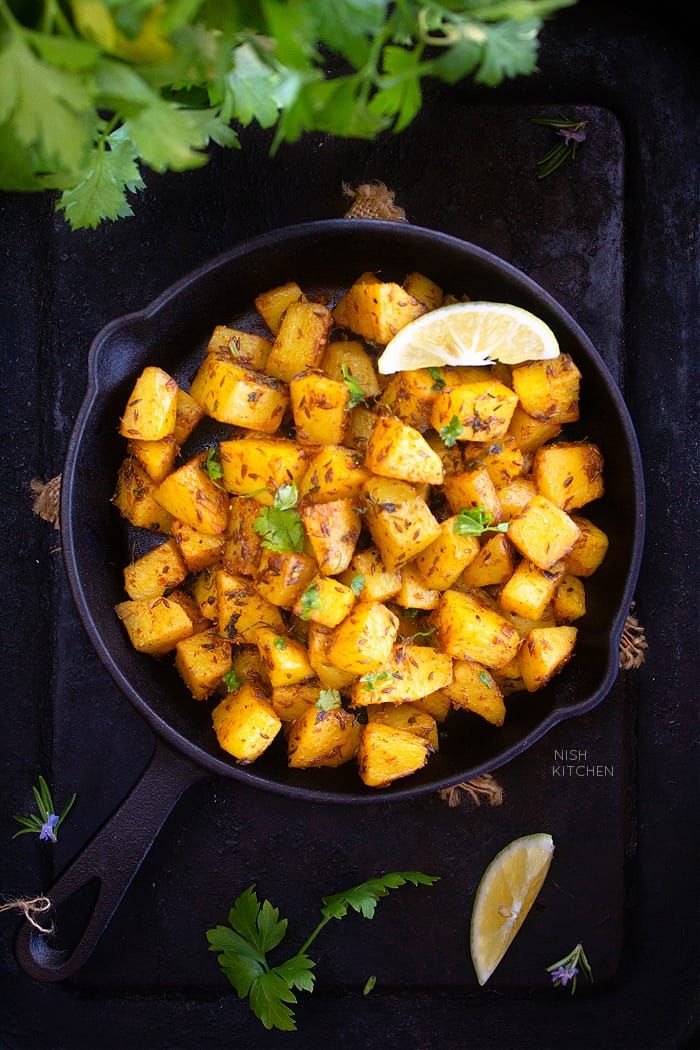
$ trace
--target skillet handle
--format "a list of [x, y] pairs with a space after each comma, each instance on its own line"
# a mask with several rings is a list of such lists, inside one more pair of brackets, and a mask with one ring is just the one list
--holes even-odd
[[77, 943], [70, 951], [52, 947], [45, 936], [24, 920], [15, 940], [15, 955], [20, 966], [32, 978], [43, 981], [60, 981], [74, 974], [89, 958], [172, 808], [186, 789], [206, 775], [205, 771], [157, 740], [151, 760], [138, 781], [125, 799], [63, 873], [47, 893], [55, 910], [93, 879], [99, 880], [98, 894], [85, 928]]

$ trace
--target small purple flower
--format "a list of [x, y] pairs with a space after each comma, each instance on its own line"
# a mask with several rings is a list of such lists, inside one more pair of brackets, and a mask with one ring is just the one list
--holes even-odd
[[561, 128], [557, 130], [557, 134], [563, 138], [567, 144], [573, 142], [580, 143], [586, 140], [586, 132], [584, 127], [579, 127], [577, 128]]
[[41, 841], [51, 841], [53, 844], [57, 842], [56, 830], [60, 817], [52, 812], [48, 817], [45, 823], [42, 824], [39, 837]]
[[578, 969], [572, 962], [566, 966], [561, 966], [551, 972], [550, 976], [555, 985], [561, 984], [564, 988], [569, 981], [573, 980], [579, 973]]

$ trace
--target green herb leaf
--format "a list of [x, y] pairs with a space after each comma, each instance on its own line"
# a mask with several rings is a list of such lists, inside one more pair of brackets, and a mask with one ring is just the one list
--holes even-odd
[[222, 679], [228, 693], [234, 693], [238, 691], [245, 680], [241, 678], [237, 675], [236, 670], [230, 670], [224, 674]]
[[327, 711], [337, 709], [342, 707], [340, 691], [333, 689], [325, 689], [320, 691], [315, 707], [322, 711]]
[[287, 646], [287, 642], [285, 638], [281, 637], [277, 637], [274, 641], [274, 645], [275, 649], [280, 650], [280, 651], [285, 650]]
[[254, 529], [262, 538], [262, 546], [277, 552], [285, 552], [302, 553], [304, 544], [304, 531], [301, 516], [295, 508], [298, 500], [298, 491], [295, 484], [284, 484], [278, 488], [274, 496], [272, 507], [263, 507], [254, 522]]
[[372, 691], [378, 684], [391, 678], [392, 676], [389, 671], [378, 671], [374, 672], [369, 672], [359, 678], [359, 681], [363, 683], [363, 689], [367, 691]]
[[438, 367], [432, 366], [428, 370], [433, 380], [432, 391], [437, 392], [441, 391], [446, 385], [446, 381], [443, 377]]
[[339, 919], [345, 917], [351, 908], [365, 918], [373, 919], [378, 901], [392, 890], [410, 883], [415, 886], [422, 885], [432, 886], [440, 878], [417, 872], [396, 872], [370, 880], [346, 891], [323, 898], [322, 916]]
[[486, 671], [482, 671], [479, 675], [480, 681], [490, 690], [493, 688], [491, 679]]
[[439, 429], [439, 434], [444, 443], [448, 447], [453, 447], [456, 443], [457, 439], [464, 433], [464, 429], [456, 415], [451, 418], [450, 423]]
[[377, 980], [376, 975], [371, 975], [367, 980], [364, 986], [363, 991], [363, 996], [366, 996], [370, 994], [376, 985]]
[[72, 229], [96, 228], [103, 219], [112, 220], [133, 215], [132, 207], [127, 198], [127, 192], [134, 192], [144, 187], [137, 162], [137, 155], [132, 143], [117, 131], [97, 145], [91, 155], [91, 160], [85, 175], [77, 185], [63, 192], [57, 204], [57, 209], [63, 211]]
[[321, 608], [321, 600], [318, 585], [312, 584], [301, 594], [300, 605], [301, 610], [300, 615], [301, 620], [308, 620], [312, 612]]
[[352, 578], [350, 585], [351, 589], [358, 599], [365, 587], [365, 576], [362, 574], [355, 574]]
[[463, 509], [456, 518], [453, 525], [453, 530], [457, 535], [468, 536], [480, 536], [486, 532], [495, 532], [506, 533], [509, 528], [509, 523], [505, 522], [498, 524], [493, 524], [494, 520], [493, 515], [483, 506]]
[[32, 792], [38, 811], [38, 815], [32, 814], [25, 816], [14, 814], [12, 819], [20, 826], [21, 830], [12, 835], [12, 839], [24, 834], [37, 834], [42, 841], [56, 842], [58, 830], [68, 815], [76, 800], [77, 794], [73, 793], [61, 812], [57, 813], [52, 794], [44, 777], [39, 774], [38, 781], [38, 786], [32, 786]]
[[224, 474], [219, 457], [218, 449], [214, 447], [210, 447], [207, 452], [206, 459], [204, 463], [204, 470], [215, 484], [224, 477]]
[[366, 398], [364, 392], [352, 375], [347, 365], [344, 362], [341, 366], [342, 376], [350, 395], [349, 408], [353, 408], [360, 404], [365, 402]]

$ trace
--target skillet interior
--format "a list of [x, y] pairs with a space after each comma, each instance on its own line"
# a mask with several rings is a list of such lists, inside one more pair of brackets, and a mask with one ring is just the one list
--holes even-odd
[[[618, 638], [636, 581], [643, 538], [643, 492], [638, 449], [632, 426], [614, 382], [583, 332], [551, 297], [514, 268], [472, 245], [431, 231], [385, 223], [338, 220], [279, 230], [243, 245], [184, 279], [144, 311], [115, 321], [97, 336], [90, 354], [90, 386], [73, 434], [63, 479], [62, 532], [67, 569], [78, 608], [92, 642], [115, 681], [158, 732], [179, 749], [210, 768], [256, 785], [318, 800], [363, 801], [416, 794], [463, 780], [485, 769], [494, 768], [523, 751], [559, 720], [592, 709], [610, 689], [616, 676]], [[612, 545], [603, 566], [587, 583], [588, 612], [580, 625], [576, 655], [562, 674], [534, 697], [519, 693], [507, 700], [508, 717], [500, 730], [465, 712], [453, 715], [439, 754], [418, 774], [383, 791], [364, 789], [353, 764], [336, 770], [287, 770], [280, 740], [252, 768], [240, 768], [218, 748], [210, 723], [211, 704], [191, 700], [169, 660], [158, 661], [133, 651], [111, 607], [124, 597], [121, 570], [134, 549], [141, 554], [145, 535], [126, 529], [109, 502], [126, 443], [117, 433], [118, 418], [136, 377], [146, 364], [158, 364], [187, 386], [200, 362], [208, 336], [215, 323], [231, 323], [252, 330], [264, 331], [250, 305], [257, 292], [294, 278], [307, 289], [338, 293], [367, 268], [399, 281], [413, 269], [426, 272], [447, 290], [476, 299], [508, 301], [531, 310], [552, 325], [563, 351], [571, 354], [582, 373], [581, 422], [566, 427], [567, 438], [588, 438], [600, 445], [605, 459], [606, 497], [582, 511], [608, 533]], [[231, 428], [213, 425], [199, 428], [188, 451], [194, 452]]]

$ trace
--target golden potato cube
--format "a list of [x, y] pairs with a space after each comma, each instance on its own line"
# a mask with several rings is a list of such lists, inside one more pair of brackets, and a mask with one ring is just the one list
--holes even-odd
[[561, 426], [558, 421], [552, 422], [546, 419], [541, 420], [527, 414], [521, 406], [517, 405], [512, 416], [508, 434], [523, 453], [533, 452], [561, 432]]
[[348, 430], [345, 437], [345, 444], [353, 449], [364, 451], [378, 416], [373, 411], [363, 406], [359, 405], [351, 410]]
[[390, 572], [385, 569], [379, 553], [376, 549], [369, 549], [354, 554], [348, 569], [339, 576], [339, 580], [347, 586], [352, 586], [355, 591], [358, 601], [368, 601], [385, 602], [397, 594], [401, 586], [401, 572]]
[[379, 672], [369, 673], [354, 682], [351, 690], [352, 704], [356, 706], [366, 706], [391, 702], [396, 703], [420, 699], [448, 685], [452, 679], [452, 661], [449, 656], [430, 647], [404, 643], [394, 647], [389, 659]]
[[501, 585], [509, 579], [514, 569], [514, 560], [512, 548], [507, 538], [502, 534], [498, 533], [488, 538], [476, 556], [467, 566], [461, 574], [461, 581], [467, 588], [476, 588]]
[[365, 466], [376, 475], [417, 483], [442, 484], [444, 474], [441, 460], [418, 431], [395, 417], [379, 417], [368, 440], [365, 455]]
[[223, 566], [233, 575], [255, 576], [258, 571], [263, 551], [261, 536], [255, 531], [255, 522], [261, 510], [261, 504], [255, 499], [234, 496], [229, 503], [229, 518], [223, 554]]
[[549, 360], [533, 362], [514, 367], [512, 371], [513, 386], [522, 408], [529, 415], [539, 420], [559, 424], [577, 421], [579, 417], [579, 389], [581, 374], [569, 355], [562, 353], [559, 357]]
[[566, 511], [579, 508], [604, 495], [603, 468], [603, 457], [598, 447], [590, 443], [561, 443], [540, 448], [535, 454], [533, 466], [533, 477], [539, 492], [557, 506]]
[[174, 435], [175, 442], [178, 447], [184, 444], [204, 416], [203, 408], [185, 391], [178, 389], [176, 407], [176, 419]]
[[373, 360], [359, 341], [347, 341], [330, 342], [325, 352], [322, 363], [322, 369], [331, 378], [342, 382], [347, 378], [352, 379], [361, 389], [365, 399], [371, 399], [380, 393], [380, 387], [378, 377]]
[[476, 558], [480, 551], [479, 541], [474, 536], [460, 535], [455, 531], [457, 516], [453, 516], [442, 522], [440, 536], [427, 548], [418, 554], [413, 564], [428, 587], [442, 591], [450, 588], [469, 564]]
[[314, 677], [314, 672], [309, 662], [307, 650], [301, 643], [286, 635], [283, 630], [275, 630], [262, 625], [256, 631], [256, 642], [261, 657], [267, 670], [272, 688], [294, 685]]
[[309, 370], [294, 377], [289, 384], [292, 410], [296, 431], [296, 440], [303, 445], [339, 445], [343, 440], [349, 418], [350, 393], [346, 383], [327, 377], [321, 370]]
[[354, 283], [334, 312], [335, 321], [365, 338], [382, 345], [387, 344], [401, 328], [426, 312], [426, 308], [398, 284], [391, 282], [382, 282], [374, 274], [366, 272]]
[[313, 708], [309, 709], [293, 722], [288, 739], [289, 764], [290, 768], [336, 767], [352, 760], [356, 755], [360, 742], [362, 728], [353, 714], [340, 707], [326, 711]]
[[401, 582], [400, 588], [393, 600], [399, 606], [406, 609], [432, 610], [438, 607], [440, 596], [440, 590], [427, 585], [415, 564], [411, 563], [400, 570]]
[[124, 585], [127, 594], [131, 600], [160, 597], [166, 592], [184, 581], [188, 573], [187, 567], [182, 558], [175, 540], [169, 539], [129, 565], [124, 570]]
[[380, 603], [363, 602], [356, 605], [352, 611], [336, 630], [333, 640], [329, 647], [327, 655], [330, 662], [339, 669], [359, 675], [376, 670], [389, 660], [398, 629], [398, 619], [387, 607]]
[[508, 663], [516, 653], [520, 643], [518, 632], [506, 618], [493, 609], [476, 592], [464, 593], [449, 589], [441, 595], [440, 602], [432, 620], [437, 628], [437, 638], [440, 648], [455, 659], [476, 661], [490, 668], [499, 668]]
[[224, 676], [231, 668], [231, 644], [220, 638], [213, 631], [206, 631], [177, 642], [175, 665], [187, 687], [195, 700], [203, 700], [208, 698], [222, 681]]
[[173, 518], [154, 498], [157, 487], [140, 464], [133, 457], [127, 457], [122, 463], [118, 474], [115, 492], [112, 498], [113, 503], [123, 517], [133, 525], [168, 534], [172, 529]]
[[249, 764], [259, 758], [270, 745], [279, 732], [282, 723], [262, 690], [254, 684], [244, 683], [235, 694], [230, 694], [223, 699], [212, 712], [212, 722], [220, 747], [243, 764]]
[[438, 285], [425, 275], [415, 271], [407, 275], [402, 286], [430, 312], [441, 305], [443, 297], [443, 291]]
[[446, 719], [450, 711], [451, 703], [449, 697], [447, 697], [443, 690], [437, 690], [436, 692], [411, 702], [412, 706], [424, 711], [432, 716], [437, 723], [443, 723]]
[[542, 688], [561, 670], [571, 657], [576, 643], [577, 631], [575, 627], [562, 626], [549, 628], [536, 628], [532, 630], [523, 643], [520, 659], [522, 679], [528, 692], [534, 692]]
[[367, 508], [365, 520], [375, 545], [379, 550], [383, 562], [387, 570], [392, 572], [402, 567], [433, 542], [440, 535], [440, 527], [425, 502], [408, 483], [373, 476], [364, 485]]
[[493, 677], [497, 683], [500, 690], [504, 697], [517, 692], [525, 691], [525, 686], [522, 679], [520, 659], [522, 647], [515, 656], [505, 667], [498, 670], [493, 671]]
[[539, 620], [553, 596], [557, 585], [563, 574], [563, 563], [556, 564], [547, 570], [541, 570], [524, 559], [518, 565], [513, 574], [503, 587], [500, 596], [500, 604], [503, 609], [529, 620]]
[[445, 478], [444, 493], [453, 512], [457, 514], [464, 509], [482, 507], [490, 513], [494, 523], [500, 522], [503, 516], [500, 502], [497, 491], [489, 474], [485, 468], [476, 468], [449, 475]]
[[330, 648], [334, 640], [334, 632], [316, 623], [310, 622], [310, 626], [308, 638], [308, 652], [311, 665], [319, 680], [325, 688], [336, 689], [345, 689], [352, 681], [355, 675], [335, 667], [330, 661], [328, 654]]
[[270, 702], [278, 717], [286, 724], [294, 721], [310, 709], [316, 706], [322, 688], [320, 683], [304, 682], [289, 686], [281, 686], [273, 689]]
[[412, 733], [429, 744], [432, 751], [437, 752], [439, 748], [439, 743], [436, 719], [430, 714], [422, 710], [415, 704], [409, 702], [396, 704], [376, 704], [368, 709], [368, 724], [377, 723], [386, 725]]
[[358, 762], [361, 779], [369, 787], [386, 787], [395, 780], [409, 775], [424, 767], [427, 762], [431, 749], [429, 743], [411, 732], [377, 722], [371, 722], [364, 727], [358, 753]]
[[349, 498], [322, 503], [310, 504], [302, 508], [301, 515], [306, 533], [322, 575], [335, 575], [345, 570], [350, 564], [361, 529], [360, 517]]
[[578, 578], [572, 575], [565, 575], [557, 586], [554, 594], [553, 605], [553, 611], [557, 624], [573, 622], [585, 615], [586, 609], [585, 591], [583, 582]]
[[237, 677], [245, 681], [250, 680], [265, 685], [269, 684], [269, 677], [265, 665], [260, 656], [257, 646], [237, 646], [232, 647], [232, 661], [231, 670], [235, 672]]
[[271, 332], [276, 335], [279, 330], [283, 317], [289, 306], [297, 302], [304, 301], [305, 297], [302, 290], [296, 282], [290, 282], [284, 285], [276, 287], [258, 295], [255, 299], [255, 305], [258, 312]]
[[217, 570], [216, 577], [217, 620], [220, 634], [237, 642], [257, 644], [257, 631], [263, 626], [273, 631], [284, 632], [284, 621], [278, 608], [267, 600], [254, 589], [250, 581], [241, 576], [230, 574], [224, 570]]
[[466, 468], [482, 467], [486, 469], [494, 485], [497, 489], [511, 482], [523, 473], [525, 462], [523, 454], [511, 436], [506, 435], [497, 442], [489, 444], [469, 443], [464, 446], [463, 453], [464, 464]]
[[237, 363], [227, 351], [220, 351], [215, 354], [208, 354], [199, 369], [192, 383], [191, 394], [211, 417], [219, 421], [268, 434], [276, 433], [289, 403], [289, 395], [286, 385], [278, 380]]
[[199, 633], [211, 627], [211, 622], [202, 615], [198, 604], [191, 595], [180, 588], [178, 588], [168, 593], [167, 598], [168, 602], [175, 602], [180, 605], [192, 621], [194, 634]]
[[516, 394], [502, 383], [493, 380], [465, 384], [441, 391], [435, 400], [431, 415], [431, 425], [439, 433], [446, 427], [454, 427], [457, 441], [492, 442], [506, 435], [518, 399]]
[[443, 465], [443, 471], [445, 475], [457, 474], [464, 470], [464, 465], [461, 446], [455, 445], [450, 447], [445, 444], [438, 434], [432, 431], [426, 435], [426, 441], [433, 450], [439, 457]]
[[237, 495], [253, 495], [257, 502], [266, 506], [272, 506], [276, 489], [285, 484], [299, 484], [306, 470], [308, 453], [290, 439], [251, 436], [220, 442], [220, 458], [224, 476], [223, 484], [228, 491]]
[[204, 570], [195, 578], [192, 588], [192, 594], [202, 616], [209, 620], [214, 621], [218, 619], [217, 607], [216, 566]]
[[178, 447], [174, 435], [171, 435], [158, 441], [151, 441], [133, 440], [128, 443], [128, 452], [140, 462], [148, 475], [156, 484], [160, 484], [171, 471], [178, 453]]
[[542, 570], [548, 569], [567, 555], [572, 550], [579, 535], [579, 529], [568, 515], [543, 496], [536, 495], [522, 512], [511, 520], [508, 535], [510, 541], [526, 559]]
[[332, 325], [332, 315], [326, 307], [318, 303], [301, 301], [293, 303], [287, 308], [276, 336], [266, 366], [267, 373], [274, 378], [288, 382], [296, 375], [308, 369], [314, 369], [320, 365]]
[[159, 367], [148, 366], [141, 374], [137, 380], [127, 403], [120, 425], [119, 431], [125, 438], [154, 441], [173, 435], [175, 429], [177, 393], [178, 389], [176, 381]]
[[263, 372], [273, 344], [265, 338], [222, 325], [216, 325], [209, 341], [207, 350], [209, 354], [226, 353], [236, 364], [245, 366], [258, 372]]
[[133, 646], [137, 651], [158, 656], [174, 648], [178, 642], [190, 636], [193, 632], [193, 623], [191, 618], [179, 603], [164, 597], [124, 601], [114, 606], [118, 617], [123, 623]]
[[554, 616], [553, 606], [551, 604], [546, 606], [540, 617], [536, 620], [523, 617], [514, 613], [509, 613], [509, 618], [515, 627], [522, 639], [526, 637], [533, 628], [556, 626], [556, 620]]
[[503, 519], [507, 520], [517, 515], [528, 505], [530, 501], [537, 493], [537, 489], [531, 478], [519, 477], [496, 491], [501, 508]]
[[[379, 400], [381, 404], [402, 421], [421, 432], [428, 430], [431, 425], [431, 417], [433, 405], [440, 391], [446, 387], [446, 381], [443, 375], [445, 369], [435, 368], [423, 368], [399, 372], [391, 377]], [[439, 442], [445, 448], [444, 443]]]
[[495, 679], [483, 665], [470, 660], [454, 662], [454, 679], [451, 685], [445, 688], [444, 692], [450, 699], [454, 707], [468, 710], [480, 716], [490, 723], [497, 726], [503, 725], [506, 711], [503, 695]]
[[220, 560], [224, 549], [224, 539], [220, 536], [213, 536], [200, 532], [183, 522], [174, 520], [172, 528], [172, 535], [178, 546], [179, 552], [186, 567], [189, 572], [198, 572], [215, 564]]
[[336, 580], [321, 576], [316, 576], [299, 597], [294, 607], [295, 614], [303, 620], [308, 620], [332, 629], [342, 622], [349, 613], [355, 603], [355, 595], [351, 588]]
[[309, 503], [321, 503], [330, 502], [340, 499], [358, 500], [362, 492], [362, 486], [369, 477], [369, 472], [364, 465], [362, 456], [347, 448], [334, 445], [322, 448], [308, 460], [308, 466], [299, 486], [299, 499]]
[[263, 548], [256, 576], [255, 586], [258, 593], [275, 606], [290, 608], [294, 606], [317, 572], [315, 560], [304, 553], [278, 552]]
[[598, 527], [588, 520], [580, 516], [571, 516], [579, 531], [579, 537], [567, 559], [567, 571], [575, 576], [588, 577], [594, 573], [603, 561], [608, 550], [609, 542], [607, 535]]
[[191, 460], [168, 476], [155, 491], [154, 497], [158, 503], [176, 519], [205, 534], [216, 535], [225, 532], [228, 521], [228, 496], [210, 478], [205, 469], [206, 453], [202, 453]]

